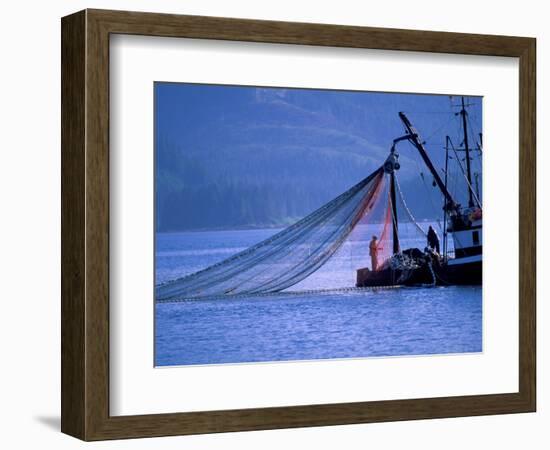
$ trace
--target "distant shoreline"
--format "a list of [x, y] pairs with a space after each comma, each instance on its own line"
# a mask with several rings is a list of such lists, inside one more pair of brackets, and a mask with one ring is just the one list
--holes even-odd
[[188, 232], [198, 232], [221, 231], [245, 231], [250, 230], [273, 229], [286, 228], [289, 224], [281, 224], [279, 225], [269, 225], [247, 226], [225, 227], [213, 227], [197, 228], [189, 229], [171, 230], [155, 231], [155, 233], [162, 234], [187, 233]]
[[[291, 225], [296, 222], [286, 223], [274, 225], [255, 225], [228, 227], [209, 227], [188, 229], [172, 230], [155, 231], [155, 234], [172, 234], [181, 233], [202, 232], [225, 231], [248, 231], [268, 229], [283, 229]], [[419, 219], [418, 222], [422, 224], [423, 223], [430, 223], [438, 221], [439, 219], [429, 219]], [[399, 223], [413, 223], [410, 221], [402, 221]]]

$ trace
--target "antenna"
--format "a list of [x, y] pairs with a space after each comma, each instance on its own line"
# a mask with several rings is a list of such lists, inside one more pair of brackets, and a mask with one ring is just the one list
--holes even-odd
[[473, 195], [471, 187], [472, 183], [471, 171], [470, 162], [470, 152], [468, 143], [467, 120], [467, 113], [465, 107], [464, 98], [462, 95], [461, 100], [462, 104], [462, 108], [460, 112], [462, 119], [464, 138], [464, 146], [466, 157], [466, 167], [468, 186], [468, 196], [469, 194], [468, 204], [470, 208], [474, 206], [474, 202]]

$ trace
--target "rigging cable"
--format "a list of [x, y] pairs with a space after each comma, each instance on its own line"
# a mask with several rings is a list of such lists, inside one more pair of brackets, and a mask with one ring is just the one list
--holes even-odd
[[479, 208], [482, 209], [481, 203], [467, 177], [457, 152], [452, 141], [450, 141], [451, 145], [451, 147], [454, 153], [465, 180], [473, 196], [477, 203]]
[[[430, 189], [426, 183], [426, 181], [423, 173], [417, 160], [418, 156], [416, 153], [414, 153], [413, 160], [415, 163], [420, 174], [420, 177], [422, 181], [422, 183], [426, 191], [427, 197], [431, 205], [433, 211], [435, 212], [437, 209], [435, 205], [431, 196], [431, 192]], [[443, 232], [443, 227], [439, 219], [436, 219], [436, 222], [441, 232]]]
[[412, 214], [405, 201], [398, 179], [397, 175], [395, 173], [395, 179], [398, 193], [405, 211], [411, 221], [424, 236], [427, 237], [427, 234], [417, 222]]

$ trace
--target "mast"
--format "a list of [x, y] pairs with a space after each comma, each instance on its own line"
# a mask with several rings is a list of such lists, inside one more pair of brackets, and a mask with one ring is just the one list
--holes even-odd
[[466, 166], [468, 186], [468, 193], [469, 197], [468, 201], [468, 205], [471, 209], [474, 205], [474, 202], [472, 190], [472, 182], [470, 162], [470, 152], [468, 143], [467, 120], [466, 118], [467, 114], [465, 107], [464, 97], [462, 96], [461, 100], [462, 106], [460, 113], [462, 117], [462, 121], [464, 138], [464, 148], [466, 156]]
[[445, 209], [451, 209], [456, 210], [458, 209], [458, 205], [448, 190], [446, 185], [442, 180], [430, 159], [420, 139], [417, 131], [416, 131], [407, 117], [403, 112], [399, 112], [399, 116], [404, 124], [408, 134], [397, 140], [402, 140], [407, 139], [416, 147], [438, 186], [445, 198], [446, 202]]
[[398, 231], [398, 223], [396, 201], [395, 174], [393, 170], [390, 175], [390, 196], [392, 211], [392, 218], [393, 240], [392, 238], [393, 246], [393, 254], [399, 253], [400, 249]]
[[[443, 254], [445, 258], [447, 255], [447, 208], [443, 208], [444, 212], [443, 219]], [[445, 187], [447, 190], [448, 182], [448, 167], [449, 151], [449, 147], [450, 137], [446, 135], [445, 154], [445, 174], [444, 181]]]
[[395, 150], [395, 146], [397, 139], [393, 144], [390, 153], [383, 166], [385, 173], [390, 175], [390, 196], [392, 219], [393, 241], [393, 254], [399, 253], [400, 249], [398, 230], [398, 223], [396, 199], [396, 187], [395, 170], [399, 170], [400, 166], [398, 159], [398, 154]]

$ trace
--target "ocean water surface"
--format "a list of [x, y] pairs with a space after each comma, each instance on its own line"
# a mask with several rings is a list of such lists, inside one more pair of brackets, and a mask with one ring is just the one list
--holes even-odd
[[[425, 288], [404, 288], [341, 292], [303, 293], [307, 290], [345, 288], [355, 285], [355, 269], [368, 265], [368, 239], [371, 233], [368, 229], [348, 241], [324, 267], [304, 281], [282, 293], [264, 296], [186, 301], [174, 303], [156, 303], [155, 308], [155, 366], [162, 366], [350, 358], [482, 352], [482, 302], [481, 287], [460, 286]], [[217, 262], [275, 233], [277, 229], [261, 229], [170, 233], [157, 233], [156, 238], [156, 283], [188, 274]], [[414, 245], [423, 248], [423, 240], [403, 227], [400, 231], [403, 248]]]

